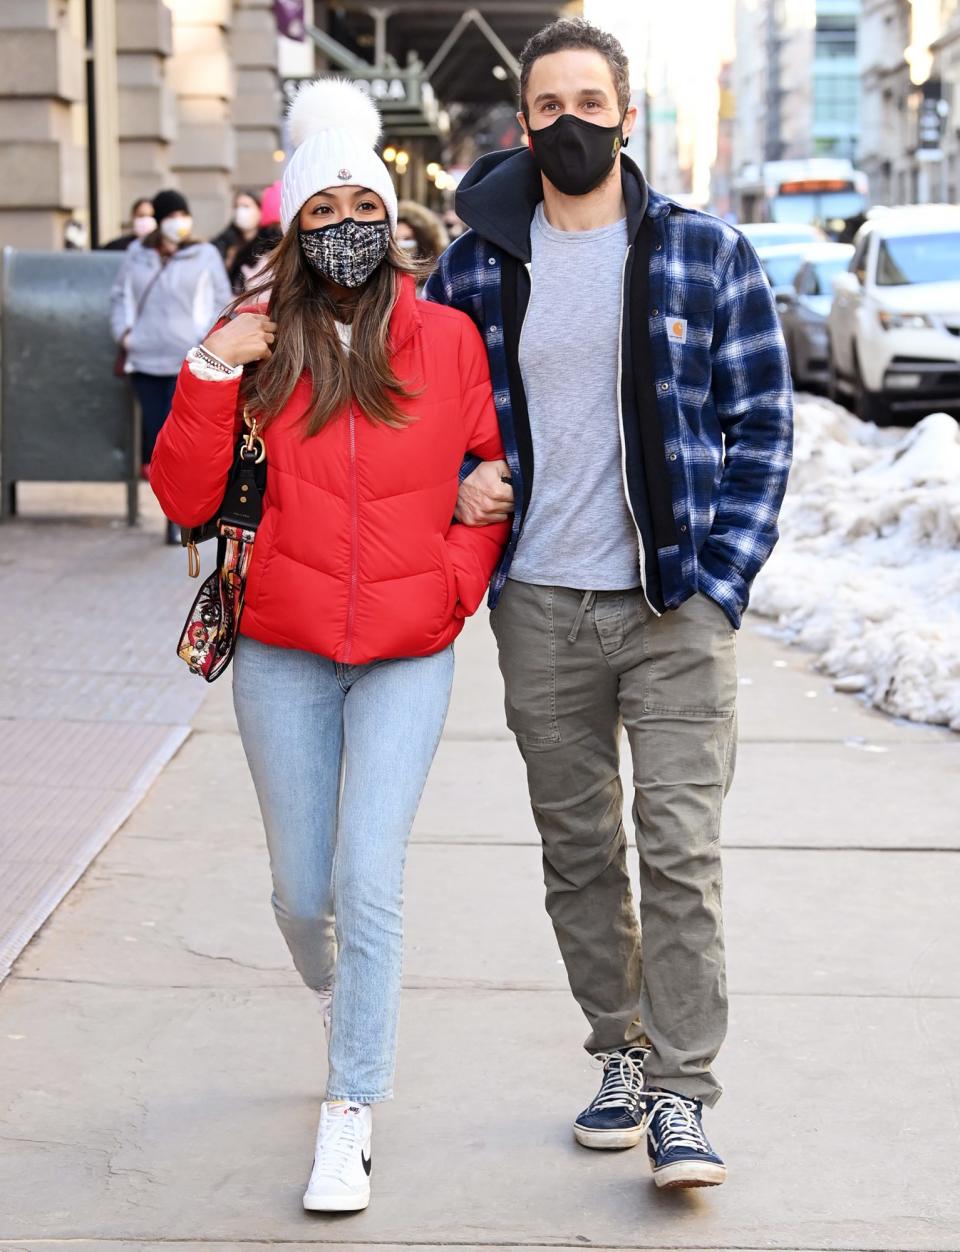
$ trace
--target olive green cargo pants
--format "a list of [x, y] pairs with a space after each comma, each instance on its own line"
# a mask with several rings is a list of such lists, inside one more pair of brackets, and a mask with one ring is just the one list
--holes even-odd
[[[727, 1002], [721, 904], [720, 816], [735, 763], [737, 678], [734, 629], [721, 608], [701, 593], [658, 619], [639, 591], [594, 593], [508, 581], [491, 619], [505, 685], [507, 720], [526, 763], [531, 804], [542, 841], [547, 904], [572, 990], [592, 1028], [585, 1045], [591, 1053], [613, 1049], [645, 1036], [653, 1049], [645, 1066], [646, 1083], [714, 1104], [722, 1090], [711, 1069], [727, 1030]], [[640, 866], [639, 924], [628, 877], [620, 763], [621, 729], [626, 729], [633, 765], [633, 811]]]

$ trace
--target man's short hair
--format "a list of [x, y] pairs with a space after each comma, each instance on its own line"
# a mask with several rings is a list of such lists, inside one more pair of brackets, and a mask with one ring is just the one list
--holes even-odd
[[526, 98], [530, 74], [533, 64], [542, 57], [566, 50], [592, 50], [601, 54], [609, 65], [615, 86], [621, 115], [625, 114], [630, 105], [629, 61], [623, 47], [617, 38], [582, 18], [559, 19], [543, 28], [529, 39], [520, 54], [520, 107], [525, 117], [530, 118]]

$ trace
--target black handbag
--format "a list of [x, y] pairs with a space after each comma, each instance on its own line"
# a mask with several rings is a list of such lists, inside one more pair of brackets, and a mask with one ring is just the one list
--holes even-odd
[[255, 538], [261, 519], [267, 472], [265, 445], [258, 431], [258, 423], [244, 412], [246, 431], [240, 435], [223, 499], [216, 513], [205, 523], [196, 527], [181, 527], [181, 544], [188, 550], [188, 571], [191, 577], [199, 577], [200, 561], [197, 545], [211, 538], [217, 538], [217, 568], [204, 581], [190, 609], [177, 646], [177, 654], [193, 672], [212, 683], [226, 670], [232, 658], [243, 608], [246, 582]]

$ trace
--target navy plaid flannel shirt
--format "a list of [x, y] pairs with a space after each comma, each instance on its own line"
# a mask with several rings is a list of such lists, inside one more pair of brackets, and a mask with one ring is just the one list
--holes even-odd
[[[650, 189], [647, 209], [655, 234], [650, 266], [650, 329], [656, 393], [678, 542], [657, 552], [666, 608], [676, 607], [699, 589], [716, 601], [738, 627], [749, 598], [749, 587], [778, 540], [777, 518], [787, 483], [792, 451], [793, 392], [788, 361], [771, 290], [753, 248], [737, 230], [712, 215], [687, 209]], [[513, 533], [491, 585], [490, 606], [496, 606], [517, 545], [524, 492], [511, 405], [501, 303], [501, 251], [471, 231], [450, 245], [426, 287], [427, 298], [456, 307], [471, 316], [486, 340], [495, 401], [507, 458], [518, 498]], [[467, 463], [464, 476], [476, 465]]]

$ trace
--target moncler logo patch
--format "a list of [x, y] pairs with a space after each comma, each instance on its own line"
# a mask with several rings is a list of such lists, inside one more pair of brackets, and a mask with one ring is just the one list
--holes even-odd
[[667, 317], [666, 322], [668, 338], [672, 341], [683, 344], [687, 342], [687, 319]]
[[352, 176], [351, 171], [345, 168], [343, 168], [338, 171], [337, 177], [342, 181], [350, 180]]

